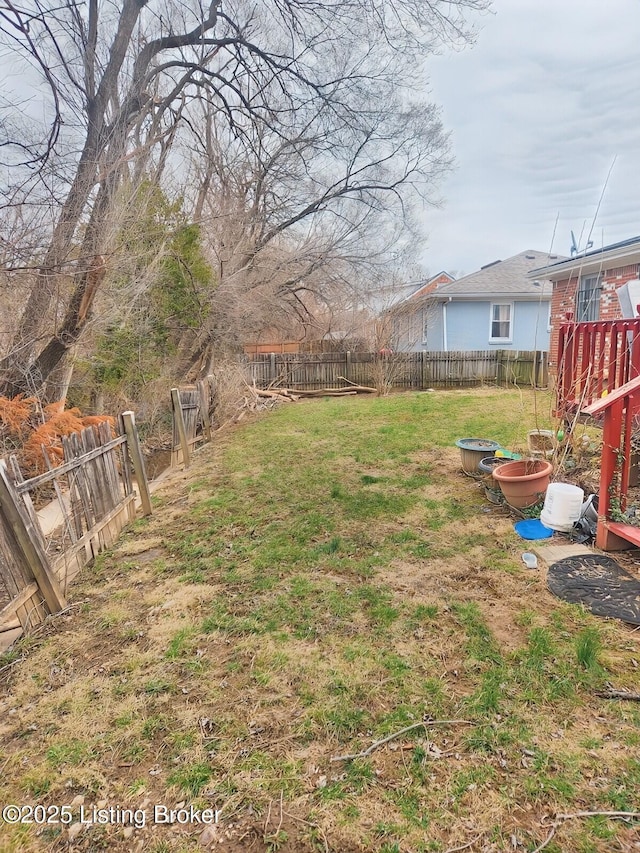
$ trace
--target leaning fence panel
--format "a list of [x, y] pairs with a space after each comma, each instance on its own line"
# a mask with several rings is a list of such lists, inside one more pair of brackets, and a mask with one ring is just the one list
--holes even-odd
[[[212, 404], [212, 389], [211, 382], [212, 376], [206, 380], [202, 380], [195, 385], [183, 386], [171, 389], [172, 419], [172, 431], [171, 468], [184, 463], [187, 468], [190, 463], [190, 455], [196, 446], [211, 439], [210, 411]], [[269, 384], [266, 378], [264, 387]]]
[[[25, 481], [15, 457], [0, 463], [0, 650], [11, 644], [21, 634], [64, 606], [66, 590], [73, 579], [89, 561], [115, 541], [124, 527], [136, 518], [134, 479], [142, 498], [144, 513], [150, 512], [146, 475], [137, 441], [132, 413], [125, 413], [121, 419], [121, 434], [112, 436], [110, 427], [105, 422], [62, 439], [64, 463], [52, 468], [49, 458], [45, 456], [47, 471]], [[53, 498], [38, 513], [33, 506], [46, 497]]]

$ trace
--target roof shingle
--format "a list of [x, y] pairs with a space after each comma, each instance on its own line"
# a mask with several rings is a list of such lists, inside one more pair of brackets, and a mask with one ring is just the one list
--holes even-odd
[[545, 252], [526, 250], [512, 257], [489, 264], [477, 271], [452, 282], [440, 284], [430, 296], [474, 296], [501, 295], [513, 297], [529, 297], [539, 295], [551, 296], [551, 282], [542, 281], [538, 284], [526, 276], [530, 271], [540, 267], [552, 260], [560, 259]]

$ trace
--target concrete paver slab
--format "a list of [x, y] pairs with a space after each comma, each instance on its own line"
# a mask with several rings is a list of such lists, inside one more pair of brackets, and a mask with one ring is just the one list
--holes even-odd
[[545, 561], [549, 565], [562, 559], [588, 554], [594, 554], [593, 550], [586, 545], [576, 544], [555, 545], [551, 544], [544, 544], [530, 548], [537, 556]]

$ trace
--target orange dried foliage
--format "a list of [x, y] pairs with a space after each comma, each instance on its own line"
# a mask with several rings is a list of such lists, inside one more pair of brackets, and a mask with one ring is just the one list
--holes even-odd
[[96, 426], [105, 422], [109, 423], [111, 430], [112, 437], [115, 437], [115, 420], [113, 417], [105, 415], [99, 416], [95, 415], [93, 416], [82, 416], [82, 420], [84, 427], [91, 426]]
[[24, 432], [32, 426], [32, 421], [35, 411], [36, 398], [30, 397], [26, 398], [22, 395], [11, 398], [0, 396], [0, 424], [4, 431], [13, 436], [18, 437]]
[[[46, 466], [42, 451], [43, 445], [52, 463], [56, 464], [63, 461], [62, 437], [105, 422], [110, 424], [112, 436], [114, 432], [114, 419], [109, 416], [83, 416], [78, 408], [64, 409], [64, 400], [47, 405], [44, 409], [45, 422], [35, 426], [32, 418], [36, 399], [17, 397], [12, 400], [0, 397], [0, 419], [3, 424], [10, 424], [15, 436], [21, 439], [21, 447], [18, 452], [21, 467], [25, 476], [30, 477], [45, 470]], [[28, 429], [30, 434], [24, 439]]]
[[44, 411], [46, 416], [51, 417], [63, 411], [65, 404], [66, 400], [62, 399], [48, 404], [44, 407]]

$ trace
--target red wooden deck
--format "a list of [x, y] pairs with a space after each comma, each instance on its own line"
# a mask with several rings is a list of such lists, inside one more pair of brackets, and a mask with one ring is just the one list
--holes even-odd
[[640, 375], [640, 317], [634, 319], [575, 323], [569, 319], [561, 325], [559, 332], [557, 389], [556, 396], [556, 415], [568, 421], [576, 414], [607, 394], [623, 386]]
[[556, 415], [570, 425], [577, 415], [587, 415], [599, 421], [603, 428], [603, 444], [600, 477], [596, 546], [604, 550], [617, 550], [640, 545], [640, 528], [624, 523], [631, 462], [631, 437], [640, 431], [640, 317], [634, 319], [575, 323], [569, 318], [560, 326], [556, 399]]

